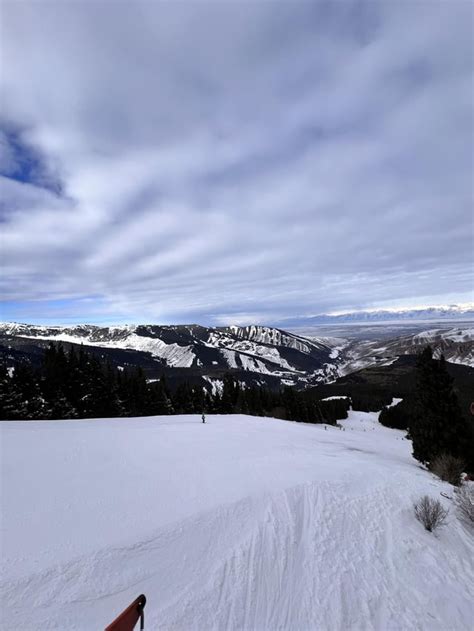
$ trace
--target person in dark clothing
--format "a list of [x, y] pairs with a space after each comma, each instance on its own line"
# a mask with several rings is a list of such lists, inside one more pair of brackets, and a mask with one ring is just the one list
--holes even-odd
[[202, 423], [205, 423], [206, 421], [205, 414], [203, 411], [202, 416]]

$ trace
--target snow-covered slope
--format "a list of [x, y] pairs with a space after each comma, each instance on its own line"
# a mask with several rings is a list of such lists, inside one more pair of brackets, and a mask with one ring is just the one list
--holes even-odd
[[465, 630], [472, 629], [472, 595], [474, 587], [474, 542], [452, 513], [449, 524], [435, 536], [426, 532], [413, 516], [412, 501], [425, 492], [451, 506], [439, 492], [452, 490], [419, 467], [410, 454], [411, 446], [401, 432], [379, 426], [374, 414], [352, 413], [342, 429], [243, 416], [209, 416], [206, 426], [193, 416], [85, 421], [7, 422], [0, 424], [2, 447], [2, 555], [1, 606], [4, 629], [89, 631], [103, 628], [140, 592], [147, 594], [146, 629], [179, 630], [227, 629], [266, 630]]
[[2, 323], [0, 327], [0, 334], [7, 336], [16, 336], [29, 338], [50, 340], [58, 342], [82, 343], [92, 346], [98, 346], [106, 348], [115, 348], [130, 349], [147, 352], [164, 361], [166, 365], [176, 367], [188, 367], [192, 365], [195, 356], [190, 345], [171, 343], [167, 343], [155, 335], [146, 335], [143, 327], [132, 325], [109, 327], [102, 327], [91, 325], [78, 325], [70, 327], [53, 326], [49, 327], [33, 325]]
[[345, 375], [369, 366], [378, 365], [386, 365], [394, 362], [399, 356], [408, 354], [412, 355], [417, 353], [429, 344], [433, 348], [435, 358], [443, 354], [447, 361], [474, 367], [474, 327], [457, 327], [446, 329], [431, 329], [412, 335], [402, 336], [389, 340], [376, 341], [372, 340], [356, 341], [348, 344], [344, 350], [344, 357], [338, 367], [340, 375]]
[[308, 340], [296, 335], [275, 328], [263, 326], [253, 326], [244, 327], [232, 326], [220, 329], [221, 331], [228, 332], [240, 339], [244, 339], [253, 342], [268, 344], [274, 346], [281, 346], [295, 349], [309, 354], [312, 350], [313, 344]]
[[474, 367], [474, 327], [457, 327], [447, 331], [442, 329], [433, 329], [414, 335], [411, 341], [407, 340], [406, 346], [404, 350], [404, 354], [412, 352], [414, 347], [422, 348], [428, 344], [433, 348], [435, 357], [439, 357], [442, 353], [449, 362], [469, 365]]

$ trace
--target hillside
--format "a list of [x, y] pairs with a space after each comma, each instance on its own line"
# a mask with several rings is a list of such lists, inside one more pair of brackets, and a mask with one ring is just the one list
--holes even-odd
[[274, 388], [285, 385], [301, 387], [337, 376], [338, 353], [333, 350], [334, 340], [309, 340], [297, 335], [269, 327], [258, 326], [213, 328], [194, 325], [161, 326], [155, 325], [129, 325], [109, 327], [90, 325], [78, 325], [70, 327], [53, 326], [49, 327], [14, 323], [1, 323], [0, 328], [0, 352], [9, 362], [22, 361], [39, 362], [50, 341], [61, 342], [66, 346], [82, 344], [88, 351], [108, 360], [116, 366], [141, 366], [150, 379], [159, 378], [165, 371], [172, 381], [186, 380], [207, 386], [213, 382], [218, 382], [226, 372], [230, 372], [243, 383], [268, 386]]
[[474, 541], [451, 512], [449, 524], [435, 535], [427, 533], [413, 517], [412, 501], [425, 492], [452, 506], [439, 492], [451, 495], [452, 488], [431, 476], [411, 457], [411, 444], [400, 431], [385, 429], [376, 422], [376, 415], [352, 412], [342, 429], [243, 416], [210, 416], [205, 426], [194, 416], [61, 422], [1, 423], [3, 490], [2, 611], [9, 628], [84, 631], [103, 628], [126, 604], [143, 591], [147, 596], [146, 629], [216, 629], [272, 630], [277, 629], [471, 630]]
[[382, 365], [387, 365], [396, 358], [403, 355], [415, 355], [428, 345], [432, 347], [434, 355], [437, 359], [443, 354], [446, 360], [452, 363], [461, 364], [474, 367], [474, 326], [460, 326], [453, 328], [438, 328], [419, 331], [407, 335], [395, 336], [390, 339], [363, 339], [350, 341], [344, 349], [344, 356], [338, 368], [339, 375], [345, 375], [369, 366]]

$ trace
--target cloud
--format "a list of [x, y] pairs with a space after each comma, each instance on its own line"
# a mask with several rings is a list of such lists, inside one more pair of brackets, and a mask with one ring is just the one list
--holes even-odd
[[[444, 296], [464, 298], [472, 290], [473, 200], [472, 6], [468, 3], [158, 3], [9, 3], [4, 6], [2, 28], [4, 71], [0, 81], [4, 130], [21, 130], [21, 143], [13, 147], [6, 134], [0, 137], [6, 148], [2, 181], [2, 293], [11, 304], [37, 305], [38, 317], [67, 317], [67, 304], [78, 319], [105, 313], [112, 319], [224, 322], [251, 317], [269, 321], [295, 314], [368, 307], [417, 299], [442, 302]], [[34, 152], [48, 178], [14, 178], [15, 168], [28, 152]], [[94, 296], [98, 307], [94, 308], [86, 296]]]

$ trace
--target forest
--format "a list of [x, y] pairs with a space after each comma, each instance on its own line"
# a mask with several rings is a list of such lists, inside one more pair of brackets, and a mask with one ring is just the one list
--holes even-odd
[[142, 369], [136, 367], [119, 369], [80, 348], [76, 350], [73, 346], [66, 352], [61, 344], [51, 343], [46, 350], [40, 366], [36, 367], [26, 363], [17, 363], [14, 367], [0, 366], [0, 419], [5, 420], [42, 420], [89, 418], [132, 417], [154, 415], [211, 413], [216, 414], [241, 413], [304, 422], [334, 424], [339, 420], [347, 417], [350, 400], [343, 398], [321, 401], [306, 393], [287, 387], [278, 391], [272, 391], [264, 387], [243, 387], [230, 373], [225, 375], [220, 388], [214, 387], [205, 388], [185, 382], [172, 389], [167, 382], [165, 375], [157, 380], [147, 380]]

